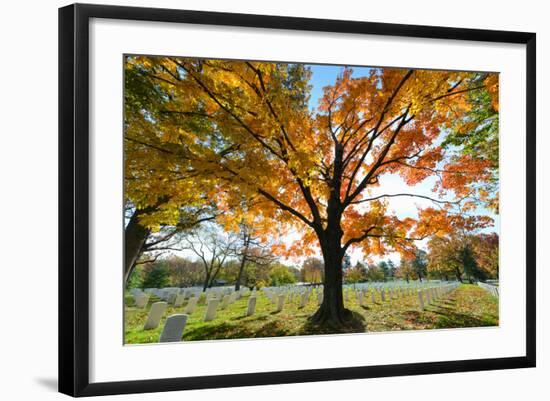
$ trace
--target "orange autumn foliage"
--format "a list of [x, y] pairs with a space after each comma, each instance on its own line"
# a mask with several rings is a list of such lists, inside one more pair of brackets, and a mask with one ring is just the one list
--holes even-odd
[[[476, 229], [492, 223], [487, 217], [466, 215], [459, 206], [472, 209], [490, 175], [488, 162], [470, 156], [453, 154], [439, 145], [450, 120], [467, 115], [473, 107], [467, 93], [479, 89], [476, 73], [468, 72], [372, 68], [367, 76], [354, 77], [352, 69], [345, 67], [334, 84], [325, 88], [316, 111], [309, 110], [307, 97], [310, 73], [306, 66], [293, 64], [165, 57], [127, 57], [125, 71], [139, 76], [160, 96], [156, 105], [125, 116], [126, 194], [128, 200], [139, 206], [150, 205], [167, 196], [169, 200], [157, 213], [144, 218], [143, 224], [156, 228], [160, 220], [167, 223], [176, 221], [182, 205], [214, 204], [221, 213], [218, 219], [228, 230], [236, 230], [239, 222], [249, 220], [264, 237], [280, 238], [292, 231], [301, 235], [291, 247], [275, 241], [274, 249], [289, 256], [310, 255], [315, 248], [325, 249], [335, 234], [342, 253], [350, 247], [360, 247], [366, 255], [383, 254], [393, 249], [409, 256], [412, 241], [460, 229]], [[437, 177], [434, 194], [437, 206], [418, 210], [418, 217], [400, 219], [389, 210], [387, 197], [373, 197], [370, 192], [379, 186], [380, 176], [397, 173], [411, 188], [431, 177]], [[494, 107], [498, 109], [498, 74], [486, 74], [485, 89], [494, 96]], [[453, 201], [437, 203], [444, 197], [451, 197]]]

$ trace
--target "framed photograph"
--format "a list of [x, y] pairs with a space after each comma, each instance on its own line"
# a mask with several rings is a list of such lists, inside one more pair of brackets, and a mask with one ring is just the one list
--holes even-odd
[[74, 396], [83, 396], [535, 367], [535, 33], [160, 9], [77, 4], [59, 9], [59, 391]]

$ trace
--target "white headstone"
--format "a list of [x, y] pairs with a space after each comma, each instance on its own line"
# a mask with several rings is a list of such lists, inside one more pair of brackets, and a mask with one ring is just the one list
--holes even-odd
[[230, 297], [229, 295], [225, 295], [222, 300], [221, 307], [223, 309], [227, 308], [230, 302]]
[[429, 305], [431, 302], [430, 296], [430, 292], [429, 289], [428, 289], [424, 290], [424, 291], [426, 298], [426, 303]]
[[246, 316], [250, 316], [254, 314], [256, 305], [256, 298], [255, 296], [251, 296], [248, 300], [248, 304], [247, 309]]
[[183, 294], [178, 294], [175, 299], [174, 304], [175, 307], [179, 307], [180, 306], [184, 303], [185, 297], [185, 295]]
[[194, 296], [190, 298], [184, 310], [184, 314], [188, 314], [188, 315], [192, 314], [195, 310], [197, 305], [198, 300], [198, 296]]
[[362, 291], [359, 291], [358, 294], [358, 302], [360, 306], [363, 306], [364, 300], [364, 295]]
[[211, 299], [208, 303], [207, 308], [204, 319], [205, 322], [210, 321], [214, 319], [216, 315], [216, 310], [219, 303], [219, 299]]
[[384, 302], [385, 300], [385, 291], [383, 288], [380, 293], [381, 297], [381, 301]]
[[182, 335], [188, 318], [188, 314], [176, 314], [168, 317], [164, 326], [162, 332], [160, 336], [159, 342], [177, 342], [182, 340]]
[[141, 308], [145, 307], [147, 304], [149, 299], [149, 295], [145, 293], [139, 293], [141, 294], [134, 295], [134, 298], [136, 307]]
[[306, 306], [308, 298], [308, 294], [307, 292], [303, 292], [300, 297], [300, 301], [299, 308], [304, 308]]
[[424, 303], [423, 298], [422, 291], [418, 291], [418, 297], [419, 305], [421, 310], [424, 310]]
[[284, 306], [285, 296], [284, 294], [280, 294], [278, 297], [277, 303], [277, 307], [276, 311], [279, 312], [281, 312], [282, 311]]
[[167, 292], [166, 299], [169, 304], [174, 304], [177, 297], [177, 294], [174, 292]]
[[154, 329], [158, 326], [163, 315], [167, 307], [167, 302], [157, 302], [153, 303], [149, 312], [147, 320], [144, 326], [144, 330]]
[[229, 304], [231, 304], [235, 302], [238, 298], [238, 293], [236, 292], [232, 292], [229, 297], [229, 301], [228, 299]]

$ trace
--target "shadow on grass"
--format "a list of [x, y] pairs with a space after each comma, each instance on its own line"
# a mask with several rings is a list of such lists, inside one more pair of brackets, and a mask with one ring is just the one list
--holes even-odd
[[451, 310], [447, 310], [441, 311], [435, 310], [432, 312], [440, 316], [434, 324], [435, 328], [450, 328], [473, 327], [495, 326], [495, 323], [487, 319], [483, 319], [473, 316], [460, 313]]
[[321, 325], [315, 324], [308, 320], [303, 326], [299, 332], [299, 335], [329, 334], [353, 333], [366, 332], [366, 327], [365, 320], [364, 316], [359, 313], [350, 310], [351, 316], [343, 327], [334, 327], [326, 325]]
[[406, 319], [416, 324], [430, 324], [435, 329], [450, 328], [481, 327], [494, 326], [499, 325], [490, 316], [483, 318], [458, 312], [452, 307], [444, 305], [431, 304], [422, 312], [415, 310], [408, 310], [403, 314]]
[[[275, 337], [288, 335], [287, 331], [281, 323], [277, 321], [271, 321], [258, 327], [250, 328], [243, 325], [236, 325], [225, 322], [215, 325], [203, 326], [184, 332], [184, 341], [203, 340], [228, 339], [236, 339], [262, 337]], [[265, 319], [257, 319], [261, 321]]]

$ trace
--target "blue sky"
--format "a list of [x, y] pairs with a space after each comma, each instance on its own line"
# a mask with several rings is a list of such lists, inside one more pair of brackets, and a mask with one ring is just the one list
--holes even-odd
[[[311, 91], [310, 108], [314, 109], [317, 108], [318, 100], [323, 96], [323, 87], [334, 84], [336, 78], [343, 68], [343, 66], [323, 65], [309, 65], [312, 71], [312, 75], [310, 83], [313, 87]], [[352, 67], [353, 71], [353, 76], [358, 77], [368, 75], [371, 68], [363, 67]]]

